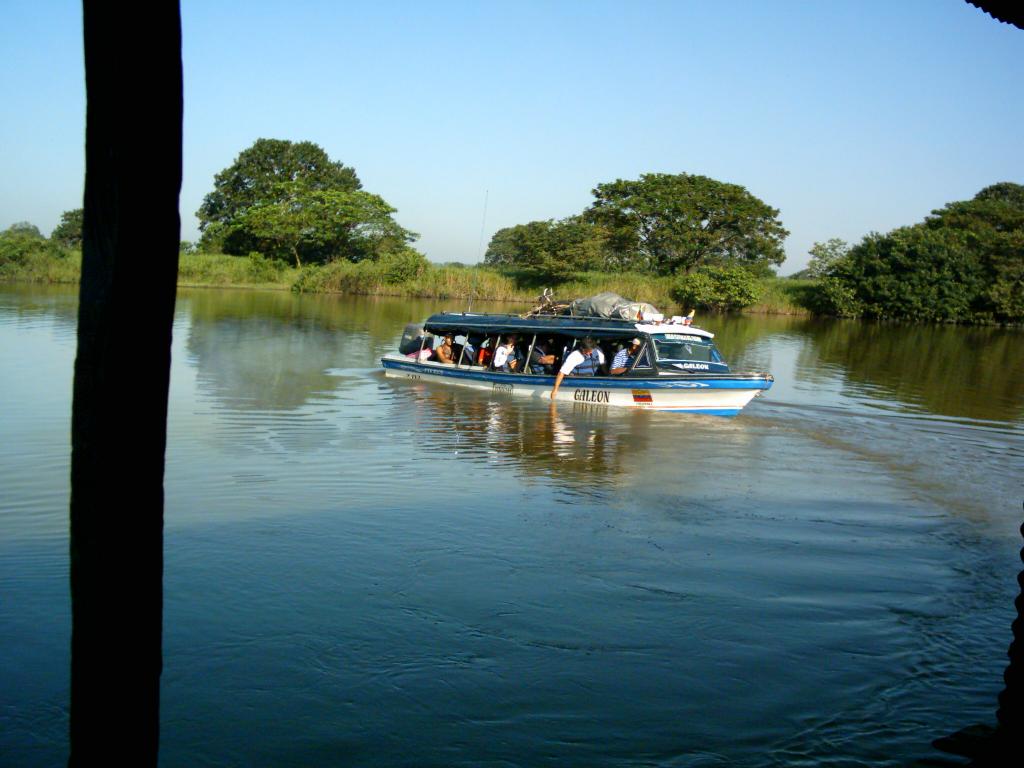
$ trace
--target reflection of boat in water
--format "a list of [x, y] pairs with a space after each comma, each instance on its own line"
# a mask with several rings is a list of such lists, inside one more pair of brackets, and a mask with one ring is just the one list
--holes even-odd
[[748, 457], [756, 449], [757, 421], [694, 417], [688, 424], [687, 440], [678, 440], [678, 419], [667, 413], [615, 408], [579, 402], [545, 403], [463, 387], [444, 387], [422, 380], [388, 378], [381, 382], [388, 402], [394, 403], [394, 424], [406, 429], [421, 456], [455, 457], [460, 468], [457, 482], [480, 483], [492, 472], [508, 470], [523, 478], [525, 484], [554, 481], [566, 492], [590, 495], [612, 488], [673, 488], [700, 483], [710, 476], [723, 455]]
[[[618, 348], [629, 345], [634, 338], [640, 343], [622, 373], [610, 375], [607, 364], [595, 370], [595, 375], [567, 376], [557, 392], [555, 400], [654, 410], [690, 412], [734, 416], [751, 400], [772, 385], [773, 377], [766, 373], [733, 373], [714, 345], [712, 333], [690, 325], [687, 318], [676, 317], [666, 323], [660, 315], [640, 311], [639, 318], [567, 316], [563, 314], [495, 315], [445, 312], [431, 316], [424, 323], [407, 325], [398, 353], [386, 354], [381, 360], [387, 376], [443, 382], [509, 394], [540, 398], [550, 398], [560, 363], [589, 338], [609, 362]], [[493, 367], [498, 355], [487, 355], [512, 339], [513, 366]], [[434, 348], [440, 338], [447, 336], [455, 342], [445, 354], [451, 362], [439, 360]], [[544, 365], [534, 362], [540, 349], [556, 362]]]
[[650, 419], [659, 415], [617, 410], [576, 402], [566, 406], [549, 403], [544, 408], [523, 398], [494, 396], [468, 388], [434, 386], [424, 381], [392, 378], [387, 383], [401, 412], [401, 419], [410, 427], [420, 450], [429, 454], [456, 455], [468, 478], [493, 470], [495, 466], [507, 466], [531, 481], [554, 477], [566, 490], [609, 487], [636, 473], [627, 471], [627, 462], [641, 462], [649, 446]]

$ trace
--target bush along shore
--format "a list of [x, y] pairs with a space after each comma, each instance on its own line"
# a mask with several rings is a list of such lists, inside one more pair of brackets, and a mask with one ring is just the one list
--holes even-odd
[[[702, 311], [818, 316], [851, 316], [821, 301], [822, 292], [835, 289], [831, 276], [801, 277], [755, 276], [746, 271], [730, 283], [730, 275], [700, 271], [681, 277], [626, 272], [617, 274], [585, 272], [563, 281], [539, 281], [534, 275], [485, 265], [435, 264], [418, 255], [415, 260], [387, 259], [356, 262], [338, 261], [299, 268], [254, 252], [245, 257], [213, 253], [180, 253], [178, 286], [288, 290], [304, 293], [364, 295], [513, 302], [534, 305], [544, 288], [550, 287], [558, 298], [571, 299], [610, 290], [636, 301], [649, 302], [668, 314], [696, 308]], [[81, 251], [39, 239], [13, 247], [0, 232], [0, 282], [51, 284], [75, 284], [80, 279]], [[960, 323], [999, 323], [989, 318], [962, 317]], [[1011, 325], [1021, 323], [1005, 320], [998, 324]]]
[[[949, 203], [922, 221], [884, 234], [871, 233], [852, 246], [837, 238], [813, 245], [807, 269], [792, 278], [778, 278], [773, 270], [784, 262], [782, 244], [787, 234], [775, 210], [736, 185], [687, 174], [643, 174], [642, 178], [597, 185], [594, 202], [580, 214], [561, 220], [534, 221], [500, 229], [492, 237], [482, 264], [433, 264], [410, 244], [418, 237], [396, 223], [394, 207], [363, 189], [353, 169], [331, 160], [313, 143], [260, 139], [219, 175], [198, 214], [203, 238], [198, 246], [182, 242], [179, 285], [273, 288], [305, 292], [505, 301], [532, 304], [546, 287], [563, 300], [609, 291], [657, 306], [667, 313], [682, 310], [791, 314], [940, 323], [1020, 325], [1024, 320], [1024, 185], [1004, 181], [982, 189], [970, 200]], [[0, 232], [0, 279], [55, 283], [78, 280], [84, 213], [68, 210], [48, 239], [26, 221]]]
[[[645, 301], [670, 312], [692, 307], [678, 291], [678, 279], [633, 273], [612, 274], [589, 272], [560, 283], [541, 283], [531, 276], [481, 265], [437, 264], [417, 259], [412, 264], [396, 259], [357, 262], [341, 261], [298, 268], [254, 252], [246, 256], [199, 253], [180, 254], [178, 286], [289, 290], [305, 293], [320, 293], [515, 302], [532, 305], [546, 286], [552, 288], [558, 297], [569, 299], [611, 290], [636, 301]], [[11, 258], [0, 252], [0, 281], [57, 284], [79, 282], [81, 259], [79, 250], [36, 244]], [[752, 303], [743, 307], [702, 305], [706, 309], [735, 309], [753, 313], [780, 314], [810, 314], [799, 302], [801, 291], [816, 281], [764, 276], [752, 281]]]

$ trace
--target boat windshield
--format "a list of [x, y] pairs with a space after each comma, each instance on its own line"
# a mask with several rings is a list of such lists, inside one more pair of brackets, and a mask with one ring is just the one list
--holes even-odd
[[720, 363], [724, 362], [711, 340], [703, 337], [689, 334], [666, 333], [652, 335], [657, 359], [664, 362], [707, 362]]

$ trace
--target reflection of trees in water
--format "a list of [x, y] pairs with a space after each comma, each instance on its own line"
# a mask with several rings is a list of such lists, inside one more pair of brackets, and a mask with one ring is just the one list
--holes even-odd
[[[534, 478], [552, 477], [578, 490], [614, 484], [625, 471], [624, 461], [627, 456], [645, 448], [647, 440], [641, 431], [632, 429], [632, 413], [610, 413], [608, 407], [583, 404], [555, 404], [497, 395], [434, 383], [420, 384], [389, 380], [400, 393], [397, 400], [409, 408], [416, 439], [423, 441], [424, 450], [458, 454], [479, 470], [482, 463], [487, 465], [486, 472], [500, 471], [501, 465]], [[465, 482], [486, 481], [487, 473], [480, 475], [466, 475]]]
[[3, 284], [0, 294], [0, 316], [15, 317], [18, 321], [43, 317], [54, 321], [55, 325], [61, 328], [74, 330], [77, 326], [78, 314], [78, 286], [26, 284]]
[[869, 390], [881, 388], [893, 399], [919, 406], [933, 413], [960, 417], [1006, 421], [1019, 419], [1024, 411], [1024, 356], [1020, 350], [1023, 338], [1019, 332], [997, 328], [883, 324], [879, 323], [804, 321], [804, 332], [810, 343], [803, 345], [798, 361], [802, 378], [813, 380], [814, 374], [832, 366], [841, 368], [847, 380]]
[[267, 409], [288, 409], [300, 407], [313, 395], [333, 391], [339, 384], [339, 379], [327, 372], [349, 358], [351, 349], [366, 347], [350, 334], [334, 333], [315, 323], [296, 317], [268, 315], [265, 307], [248, 315], [238, 311], [239, 305], [229, 306], [230, 311], [220, 314], [215, 305], [206, 304], [193, 311], [186, 347], [196, 369], [200, 388], [223, 404], [236, 408]]
[[758, 316], [729, 314], [706, 314], [697, 318], [697, 325], [715, 334], [715, 343], [733, 370], [745, 370], [765, 367], [765, 362], [747, 360], [751, 348], [756, 346], [758, 342], [771, 336], [799, 332], [806, 322], [805, 318], [777, 315], [762, 315]]
[[220, 401], [234, 407], [260, 409], [288, 409], [302, 406], [310, 397], [336, 390], [345, 380], [329, 372], [337, 369], [378, 367], [380, 355], [394, 349], [406, 323], [421, 320], [436, 309], [437, 302], [386, 297], [361, 297], [326, 295], [298, 295], [283, 291], [182, 290], [179, 300], [179, 311], [187, 313], [191, 323], [186, 347], [196, 366], [201, 386]]
[[[193, 290], [179, 292], [180, 302], [190, 304], [190, 314], [193, 318], [222, 319], [226, 317], [247, 318], [258, 315], [288, 323], [313, 322], [328, 330], [365, 333], [375, 344], [391, 344], [399, 338], [406, 323], [419, 321], [443, 309], [458, 311], [462, 309], [463, 300], [455, 302], [432, 299], [413, 299], [400, 297], [309, 294], [298, 294], [282, 291]], [[476, 302], [473, 308], [475, 312], [520, 311], [521, 305], [514, 305]]]
[[866, 395], [912, 404], [935, 414], [978, 419], [1007, 421], [1020, 419], [1024, 411], [1024, 356], [1019, 349], [1024, 338], [1019, 331], [992, 327], [972, 327], [879, 323], [786, 317], [720, 316], [704, 317], [702, 325], [716, 334], [716, 343], [734, 369], [770, 369], [772, 344], [758, 344], [762, 340], [784, 336], [801, 340], [797, 363], [799, 378], [806, 383], [827, 383], [838, 375]]

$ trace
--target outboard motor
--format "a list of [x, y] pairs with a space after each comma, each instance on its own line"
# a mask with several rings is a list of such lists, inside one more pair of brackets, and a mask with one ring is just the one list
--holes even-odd
[[406, 325], [399, 346], [399, 352], [404, 355], [407, 355], [418, 351], [423, 343], [424, 335], [426, 338], [425, 346], [428, 348], [432, 347], [433, 338], [431, 334], [425, 333], [422, 323], [411, 323]]

